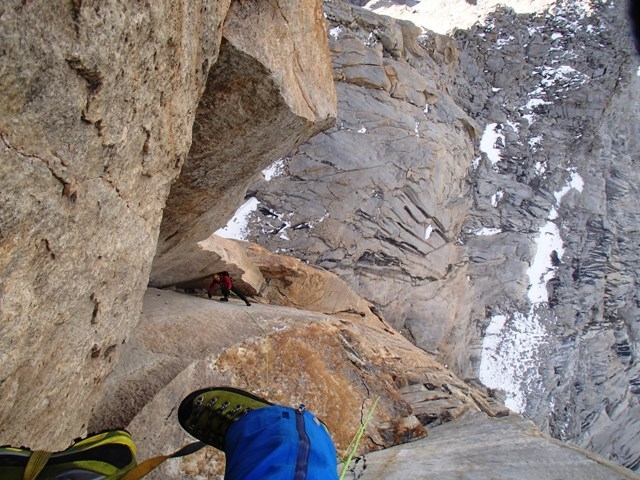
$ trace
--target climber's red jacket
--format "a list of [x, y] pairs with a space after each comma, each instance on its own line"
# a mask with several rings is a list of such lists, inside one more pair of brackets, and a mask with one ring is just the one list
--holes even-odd
[[208, 288], [208, 292], [211, 296], [214, 291], [216, 286], [219, 285], [223, 292], [228, 292], [232, 289], [233, 285], [231, 279], [227, 273], [222, 273], [213, 277], [211, 283]]

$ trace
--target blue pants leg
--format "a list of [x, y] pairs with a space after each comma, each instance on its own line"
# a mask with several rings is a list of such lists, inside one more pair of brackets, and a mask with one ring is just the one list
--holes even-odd
[[245, 415], [232, 425], [227, 433], [225, 441], [226, 465], [225, 480], [337, 480], [337, 461], [335, 447], [324, 425], [309, 412], [281, 406], [271, 406], [255, 410]]

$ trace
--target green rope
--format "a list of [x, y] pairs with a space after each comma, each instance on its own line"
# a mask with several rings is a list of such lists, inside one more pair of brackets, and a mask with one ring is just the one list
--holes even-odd
[[372, 417], [376, 407], [380, 399], [380, 396], [378, 396], [369, 410], [365, 419], [362, 423], [356, 434], [349, 447], [351, 450], [345, 462], [339, 478], [339, 480], [343, 480], [348, 468], [355, 453], [359, 445], [362, 436], [368, 424]]
[[259, 329], [263, 332], [266, 344], [266, 356], [265, 354], [266, 360], [266, 385], [267, 391], [270, 391], [271, 387], [269, 367], [270, 361], [269, 357], [270, 345], [269, 333], [264, 329], [252, 315], [247, 312], [245, 312]]

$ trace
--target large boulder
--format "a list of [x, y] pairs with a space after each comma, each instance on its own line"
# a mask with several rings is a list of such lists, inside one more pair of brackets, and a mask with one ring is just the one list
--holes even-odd
[[183, 251], [190, 250], [190, 255], [186, 257], [182, 263], [178, 265], [167, 262], [162, 258], [156, 259], [156, 282], [160, 288], [174, 286], [186, 289], [207, 289], [211, 281], [211, 274], [218, 272], [227, 271], [233, 280], [234, 284], [249, 294], [255, 294], [261, 291], [264, 282], [264, 278], [259, 269], [247, 254], [245, 244], [224, 238], [214, 234], [190, 247], [185, 245]]
[[[316, 133], [332, 125], [335, 120], [336, 100], [327, 45], [321, 0], [288, 0], [283, 2], [232, 3], [223, 28], [223, 41], [218, 62], [212, 67], [203, 99], [197, 110], [193, 133], [193, 145], [179, 178], [172, 188], [164, 214], [150, 284], [155, 286], [166, 285], [167, 269], [173, 267], [182, 272], [181, 266], [186, 260], [204, 265], [213, 263], [211, 256], [197, 247], [197, 243], [208, 238], [216, 229], [224, 225], [244, 198], [247, 187], [253, 175]], [[179, 280], [184, 281], [193, 279], [186, 273]]]
[[272, 253], [268, 250], [250, 242], [238, 242], [244, 249], [248, 257], [260, 271], [265, 280], [264, 285], [260, 292], [261, 296], [271, 303], [330, 314], [355, 313], [363, 317], [376, 318], [372, 311], [371, 305], [354, 292], [345, 282], [332, 272], [307, 264], [296, 258]]
[[157, 1], [134, 5], [108, 0], [90, 5], [86, 2], [9, 0], [1, 7], [0, 108], [0, 307], [2, 326], [0, 330], [0, 435], [2, 442], [48, 449], [66, 447], [71, 439], [84, 433], [97, 390], [111, 369], [122, 345], [138, 318], [152, 260], [164, 203], [191, 145], [191, 129], [210, 66], [215, 63], [229, 1]]

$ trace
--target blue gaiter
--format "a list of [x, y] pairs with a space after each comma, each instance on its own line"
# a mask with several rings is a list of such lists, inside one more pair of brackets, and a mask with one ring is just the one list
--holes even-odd
[[338, 480], [337, 463], [335, 447], [325, 427], [309, 412], [281, 406], [270, 406], [251, 411], [232, 425], [226, 434], [225, 443], [226, 463], [225, 480]]

